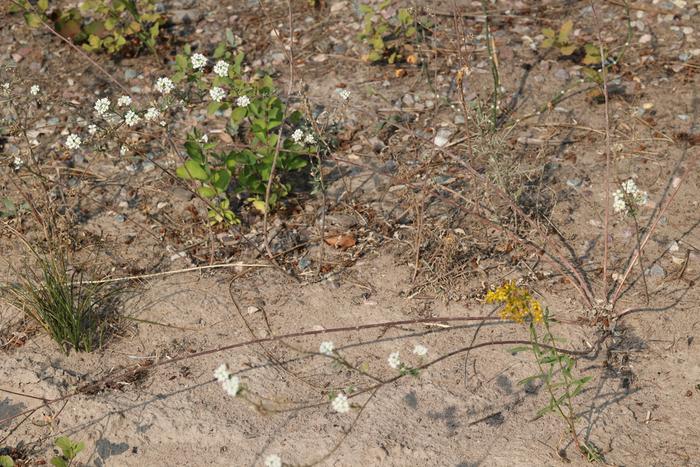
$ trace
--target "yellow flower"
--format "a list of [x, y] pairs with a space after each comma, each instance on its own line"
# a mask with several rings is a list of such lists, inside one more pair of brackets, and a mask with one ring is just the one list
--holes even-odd
[[486, 295], [485, 299], [486, 303], [503, 303], [504, 306], [500, 313], [500, 317], [504, 320], [511, 320], [522, 324], [527, 318], [536, 323], [543, 321], [543, 312], [541, 304], [534, 298], [526, 288], [516, 286], [513, 281], [509, 281], [494, 290], [490, 290]]

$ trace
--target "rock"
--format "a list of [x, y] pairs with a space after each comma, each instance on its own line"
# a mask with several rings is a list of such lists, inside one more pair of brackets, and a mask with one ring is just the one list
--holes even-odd
[[183, 201], [189, 201], [193, 198], [194, 194], [184, 188], [180, 187], [176, 187], [172, 189], [171, 194], [172, 192], [172, 197], [178, 200]]
[[198, 22], [203, 19], [204, 15], [202, 11], [198, 9], [195, 8], [191, 9], [185, 9], [171, 10], [170, 15], [171, 21], [175, 24], [189, 24]]
[[639, 42], [640, 44], [644, 44], [649, 42], [652, 40], [652, 36], [649, 34], [645, 34], [640, 37]]
[[463, 115], [457, 114], [454, 118], [454, 123], [458, 125], [464, 124], [465, 123], [465, 119]]
[[582, 180], [577, 178], [571, 178], [573, 179], [568, 179], [566, 183], [569, 186], [575, 189], [576, 189], [580, 188], [582, 184]]
[[341, 2], [337, 2], [332, 5], [331, 4], [330, 11], [332, 13], [336, 13], [342, 11], [348, 7], [348, 3], [344, 1], [339, 1]]
[[560, 68], [556, 70], [554, 74], [557, 79], [562, 80], [568, 80], [570, 76], [567, 70], [562, 68]]
[[414, 100], [413, 96], [411, 94], [407, 94], [403, 96], [402, 101], [404, 104], [409, 106], [413, 105], [415, 101]]
[[130, 80], [136, 78], [140, 74], [138, 71], [128, 68], [124, 70], [124, 76], [126, 80]]
[[434, 144], [439, 147], [443, 147], [447, 145], [452, 134], [451, 130], [445, 128], [438, 130], [438, 131], [434, 139]]
[[647, 276], [655, 278], [664, 278], [666, 274], [664, 270], [660, 265], [656, 264], [655, 264], [650, 268], [648, 268], [646, 272]]
[[270, 62], [274, 65], [279, 65], [285, 62], [286, 60], [286, 56], [284, 53], [280, 52], [275, 52], [270, 55]]

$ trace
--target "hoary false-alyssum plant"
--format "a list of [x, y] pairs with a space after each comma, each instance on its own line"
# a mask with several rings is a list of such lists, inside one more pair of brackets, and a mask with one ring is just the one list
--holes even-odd
[[386, 0], [375, 8], [370, 5], [360, 4], [360, 11], [363, 16], [363, 28], [358, 37], [370, 47], [369, 53], [363, 58], [367, 61], [374, 62], [385, 60], [390, 64], [404, 60], [415, 63], [415, 56], [411, 54], [412, 48], [410, 43], [418, 38], [420, 32], [425, 30], [430, 24], [419, 23], [414, 16], [411, 9], [405, 8], [399, 8], [393, 15], [388, 12], [394, 0]]
[[297, 111], [288, 113], [285, 103], [279, 98], [272, 77], [265, 75], [248, 78], [242, 72], [243, 52], [233, 53], [234, 39], [231, 33], [227, 31], [227, 42], [220, 44], [214, 52], [211, 69], [209, 58], [199, 53], [193, 53], [189, 47], [184, 47], [184, 53], [176, 56], [173, 82], [188, 82], [190, 97], [210, 101], [207, 107], [209, 115], [227, 115], [226, 131], [239, 146], [220, 149], [218, 144], [210, 141], [196, 128], [189, 133], [185, 147], [188, 159], [175, 172], [184, 180], [194, 180], [199, 183], [198, 194], [211, 202], [209, 216], [211, 223], [238, 223], [238, 219], [230, 207], [230, 194], [234, 193], [247, 195], [247, 199], [258, 210], [264, 212], [290, 193], [291, 188], [284, 175], [307, 166], [310, 154], [316, 154], [316, 136], [298, 127], [302, 124], [302, 114]]

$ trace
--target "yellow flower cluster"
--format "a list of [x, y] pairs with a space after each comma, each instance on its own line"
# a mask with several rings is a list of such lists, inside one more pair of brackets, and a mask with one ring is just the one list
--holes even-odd
[[516, 286], [514, 281], [510, 281], [505, 283], [496, 289], [488, 292], [485, 297], [486, 303], [503, 303], [504, 307], [500, 313], [500, 317], [504, 320], [511, 320], [518, 323], [522, 323], [529, 318], [535, 323], [543, 321], [543, 312], [541, 304], [534, 298], [526, 288]]

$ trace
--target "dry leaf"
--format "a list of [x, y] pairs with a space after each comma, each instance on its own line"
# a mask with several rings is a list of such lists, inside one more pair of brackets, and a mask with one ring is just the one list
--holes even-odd
[[324, 238], [325, 243], [336, 248], [345, 249], [349, 248], [355, 245], [356, 243], [354, 236], [350, 235], [332, 235]]

